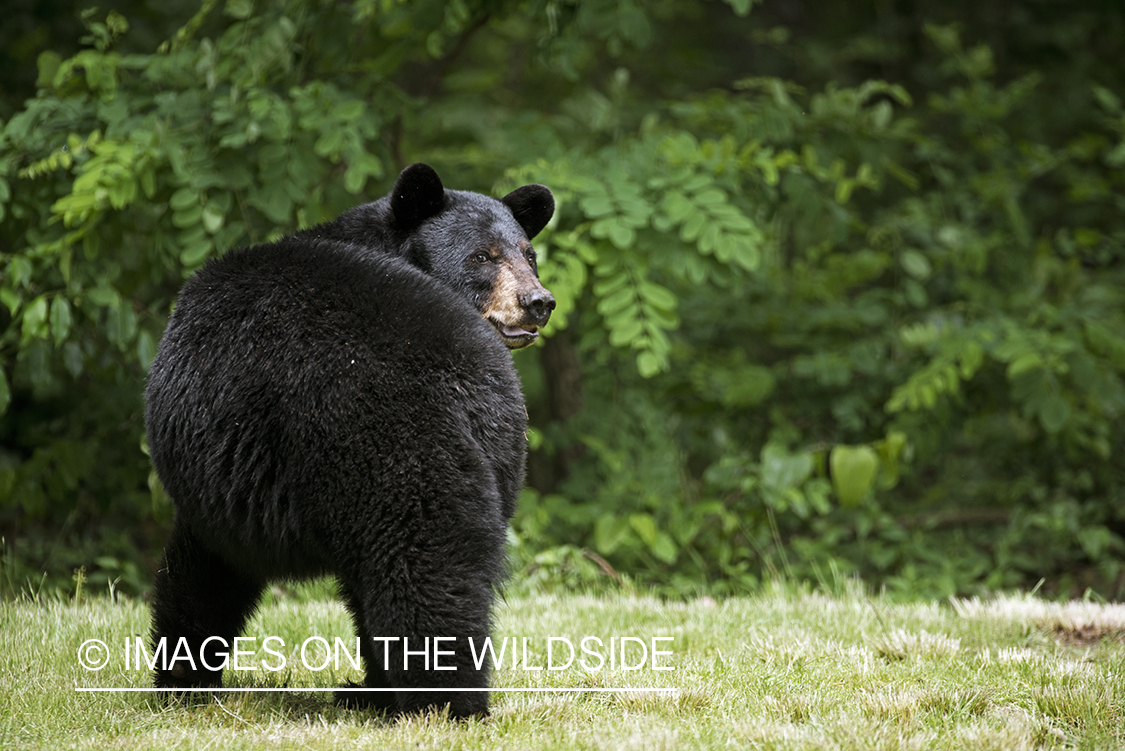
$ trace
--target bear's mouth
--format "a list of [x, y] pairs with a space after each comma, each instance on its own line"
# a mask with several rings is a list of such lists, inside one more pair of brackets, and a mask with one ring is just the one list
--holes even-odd
[[500, 335], [503, 342], [509, 349], [518, 349], [531, 345], [539, 338], [538, 326], [515, 326], [502, 323], [492, 318], [487, 318]]

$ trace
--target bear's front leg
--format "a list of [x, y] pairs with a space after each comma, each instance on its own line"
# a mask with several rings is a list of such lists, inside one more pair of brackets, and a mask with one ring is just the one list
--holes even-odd
[[165, 550], [164, 560], [155, 578], [153, 597], [152, 647], [157, 657], [153, 683], [159, 688], [203, 688], [220, 686], [223, 668], [233, 647], [233, 640], [240, 632], [255, 606], [263, 588], [262, 583], [251, 580], [202, 544], [178, 517]]

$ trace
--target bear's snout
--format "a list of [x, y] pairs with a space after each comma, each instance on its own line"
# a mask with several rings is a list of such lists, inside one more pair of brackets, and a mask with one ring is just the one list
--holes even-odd
[[508, 348], [517, 349], [532, 345], [538, 338], [540, 328], [546, 325], [556, 305], [554, 297], [540, 282], [532, 269], [526, 265], [508, 260], [497, 265], [496, 274], [493, 278], [493, 293], [479, 308], [483, 317], [493, 325]]
[[530, 323], [538, 327], [546, 325], [556, 305], [555, 298], [544, 288], [540, 287], [536, 289], [532, 289], [521, 296], [520, 302], [527, 314]]

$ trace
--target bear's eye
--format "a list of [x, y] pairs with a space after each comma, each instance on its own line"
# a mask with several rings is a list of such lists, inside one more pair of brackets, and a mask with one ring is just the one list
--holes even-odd
[[490, 255], [484, 252], [478, 252], [473, 256], [473, 260], [478, 263], [486, 263], [491, 262], [492, 259]]

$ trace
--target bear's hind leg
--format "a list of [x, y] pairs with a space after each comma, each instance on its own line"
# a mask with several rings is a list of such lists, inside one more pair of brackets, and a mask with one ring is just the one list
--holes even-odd
[[341, 582], [341, 588], [360, 640], [360, 649], [365, 671], [365, 679], [362, 687], [351, 683], [336, 691], [335, 702], [339, 705], [353, 709], [364, 709], [379, 713], [395, 712], [396, 700], [394, 691], [359, 691], [355, 688], [391, 689], [384, 667], [384, 651], [381, 641], [377, 644], [373, 641], [365, 626], [361, 601], [355, 596], [354, 591], [348, 584]]
[[159, 688], [220, 687], [225, 655], [233, 651], [233, 640], [241, 631], [255, 607], [265, 584], [248, 577], [201, 543], [187, 527], [177, 519], [161, 566], [156, 575], [153, 597], [152, 647], [157, 657], [153, 683]]
[[[491, 582], [478, 571], [461, 570], [461, 576], [442, 570], [449, 562], [432, 553], [402, 564], [388, 577], [386, 571], [368, 576], [357, 603], [356, 618], [362, 636], [371, 645], [377, 671], [373, 674], [371, 657], [367, 657], [368, 682], [382, 682], [396, 689], [395, 693], [370, 692], [370, 696], [386, 696], [399, 714], [447, 708], [454, 719], [488, 716], [490, 663], [485, 657], [485, 638], [489, 635], [493, 595]], [[387, 641], [371, 642], [370, 636], [387, 637]]]

